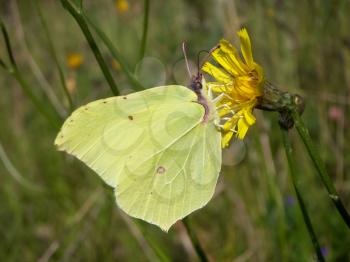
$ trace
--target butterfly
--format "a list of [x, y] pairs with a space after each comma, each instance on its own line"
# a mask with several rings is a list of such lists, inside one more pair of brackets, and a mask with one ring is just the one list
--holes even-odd
[[54, 142], [58, 150], [67, 152], [83, 162], [92, 169], [110, 186], [114, 189], [117, 205], [129, 215], [159, 226], [162, 230], [167, 231], [177, 221], [207, 204], [213, 196], [221, 167], [221, 134], [217, 127], [219, 119], [216, 112], [214, 99], [202, 76], [198, 73], [192, 80], [190, 88], [179, 85], [171, 85], [155, 87], [123, 96], [118, 96], [97, 100], [80, 107], [65, 121]]

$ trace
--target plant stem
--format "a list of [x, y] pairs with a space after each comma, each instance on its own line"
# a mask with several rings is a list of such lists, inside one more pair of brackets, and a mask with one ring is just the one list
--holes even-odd
[[0, 58], [0, 65], [4, 70], [8, 70], [8, 69], [4, 61]]
[[136, 90], [143, 90], [145, 89], [142, 85], [134, 76], [131, 72], [126, 62], [121, 55], [112, 42], [102, 30], [88, 17], [83, 13], [85, 18], [89, 24], [95, 31], [102, 41], [107, 47], [113, 56], [115, 60], [119, 62], [121, 68], [129, 80], [134, 86]]
[[340, 198], [337, 192], [331, 179], [326, 170], [326, 168], [319, 155], [314, 145], [307, 129], [301, 118], [295, 109], [291, 111], [295, 124], [297, 130], [304, 143], [311, 158], [320, 176], [322, 181], [328, 192], [328, 194], [347, 226], [350, 228], [350, 216]]
[[30, 87], [23, 77], [22, 76], [19, 71], [13, 54], [9, 37], [5, 26], [1, 19], [0, 20], [0, 25], [1, 29], [5, 42], [7, 52], [10, 60], [11, 66], [7, 67], [4, 63], [3, 68], [9, 73], [17, 80], [26, 96], [30, 99], [36, 108], [48, 121], [54, 128], [58, 129], [59, 127], [59, 120], [60, 120], [59, 116], [55, 117], [52, 117], [48, 112], [45, 107], [47, 107], [43, 104], [41, 100], [37, 98], [35, 94], [32, 91]]
[[209, 261], [209, 260], [200, 243], [199, 240], [196, 235], [192, 228], [192, 226], [188, 218], [187, 217], [182, 220], [182, 221], [186, 229], [188, 235], [196, 252], [198, 256], [201, 261]]
[[319, 243], [315, 233], [302, 196], [299, 191], [298, 187], [299, 183], [298, 179], [296, 175], [295, 164], [294, 159], [292, 154], [293, 150], [290, 141], [287, 130], [281, 128], [283, 141], [288, 162], [291, 177], [297, 198], [302, 214], [305, 223], [314, 248], [318, 259], [318, 261], [322, 262], [325, 261], [321, 251]]
[[15, 60], [13, 54], [11, 46], [9, 37], [5, 26], [1, 18], [0, 21], [0, 25], [1, 29], [5, 42], [5, 44], [8, 56], [13, 67], [16, 68], [17, 68], [17, 65]]
[[141, 221], [135, 221], [134, 223], [136, 226], [140, 231], [150, 247], [151, 247], [153, 251], [159, 260], [159, 261], [164, 262], [170, 262], [171, 260], [169, 257], [156, 242], [157, 241], [154, 241], [152, 237], [148, 235]]
[[44, 17], [39, 4], [37, 0], [34, 1], [34, 2], [36, 6], [39, 16], [41, 22], [47, 39], [48, 40], [49, 48], [54, 59], [56, 66], [57, 67], [60, 79], [63, 89], [64, 92], [68, 101], [70, 110], [72, 112], [74, 108], [73, 101], [71, 96], [68, 90], [66, 82], [64, 75], [63, 70], [59, 62], [57, 55], [55, 51], [54, 45], [48, 29], [47, 24]]
[[144, 0], [144, 14], [143, 27], [143, 31], [141, 43], [140, 50], [140, 59], [141, 61], [144, 56], [146, 47], [147, 34], [148, 30], [149, 12], [150, 0]]
[[14, 180], [18, 182], [19, 184], [27, 189], [37, 192], [44, 192], [44, 188], [40, 186], [39, 186], [34, 182], [27, 180], [26, 177], [19, 172], [12, 161], [11, 162], [10, 158], [6, 152], [0, 140], [0, 159], [8, 173], [12, 176]]
[[60, 125], [59, 123], [60, 121], [55, 116], [56, 120], [50, 115], [46, 109], [44, 104], [41, 102], [31, 90], [30, 86], [28, 84], [24, 79], [20, 73], [19, 73], [16, 68], [14, 71], [10, 72], [18, 82], [22, 88], [22, 89], [25, 94], [32, 102], [36, 108], [48, 121], [55, 129], [59, 129]]
[[119, 92], [116, 84], [100, 51], [90, 31], [86, 21], [85, 20], [81, 9], [77, 9], [74, 5], [71, 4], [69, 0], [61, 0], [61, 2], [64, 8], [71, 14], [78, 24], [84, 35], [90, 47], [93, 52], [96, 59], [109, 85], [111, 90], [114, 95], [119, 95]]
[[252, 133], [254, 138], [257, 150], [262, 160], [262, 166], [261, 171], [265, 178], [267, 186], [268, 192], [269, 197], [276, 207], [277, 214], [278, 218], [278, 239], [281, 253], [280, 253], [282, 261], [285, 261], [285, 257], [287, 256], [288, 251], [286, 241], [286, 231], [285, 216], [285, 212], [283, 204], [283, 197], [280, 190], [275, 176], [276, 174], [269, 169], [266, 163], [268, 162], [267, 153], [262, 149], [267, 146], [263, 144], [262, 137], [256, 131]]

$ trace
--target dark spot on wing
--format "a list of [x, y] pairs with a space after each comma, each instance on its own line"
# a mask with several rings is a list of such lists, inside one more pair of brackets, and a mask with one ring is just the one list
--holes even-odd
[[122, 98], [126, 100], [128, 98], [126, 96], [122, 96], [124, 97]]
[[108, 103], [106, 102], [108, 101], [103, 101], [104, 104]]
[[133, 120], [133, 116], [128, 116], [128, 118], [129, 120]]
[[164, 174], [166, 171], [165, 167], [161, 166], [160, 165], [157, 169], [157, 174]]

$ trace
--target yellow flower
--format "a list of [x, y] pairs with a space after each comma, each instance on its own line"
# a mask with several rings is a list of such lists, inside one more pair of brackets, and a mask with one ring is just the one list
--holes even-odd
[[233, 136], [243, 140], [249, 127], [255, 123], [256, 119], [253, 114], [253, 110], [257, 103], [257, 98], [262, 95], [262, 89], [264, 81], [264, 74], [261, 66], [254, 62], [250, 39], [246, 29], [243, 29], [238, 32], [241, 44], [241, 51], [243, 59], [239, 54], [235, 48], [226, 40], [222, 39], [215, 50], [211, 54], [214, 59], [221, 67], [218, 67], [208, 62], [203, 65], [202, 70], [214, 77], [216, 82], [209, 82], [208, 86], [218, 98], [216, 105], [217, 111], [220, 118], [220, 125], [222, 132], [222, 147], [228, 146]]
[[116, 71], [120, 71], [121, 70], [121, 66], [119, 62], [117, 60], [113, 59], [111, 63], [112, 68]]
[[73, 53], [68, 55], [67, 56], [67, 62], [68, 66], [72, 69], [76, 69], [80, 67], [84, 60], [83, 56], [81, 54], [77, 53]]
[[115, 6], [118, 12], [123, 13], [127, 12], [129, 9], [129, 4], [127, 0], [116, 0], [115, 2]]

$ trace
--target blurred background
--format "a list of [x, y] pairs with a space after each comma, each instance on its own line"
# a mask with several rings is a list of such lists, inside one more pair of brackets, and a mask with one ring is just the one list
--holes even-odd
[[[32, 92], [39, 100], [49, 117], [58, 116], [63, 120], [69, 113], [70, 105], [63, 88], [64, 84], [72, 98], [72, 109], [88, 102], [113, 95], [95, 58], [79, 26], [58, 0], [0, 0], [0, 15], [8, 31], [18, 69], [14, 75], [0, 67], [0, 261], [154, 261], [158, 260], [157, 250], [173, 261], [198, 261], [197, 257], [182, 223], [178, 223], [166, 234], [156, 227], [128, 217], [116, 206], [113, 191], [80, 161], [56, 150], [52, 144], [58, 131], [57, 125], [51, 125], [34, 106], [28, 94]], [[236, 32], [244, 25], [251, 35], [255, 60], [263, 66], [267, 79], [284, 90], [302, 95], [307, 103], [303, 117], [340, 195], [348, 210], [350, 210], [350, 140], [349, 123], [345, 116], [349, 113], [350, 91], [350, 0], [305, 1], [257, 0], [238, 1], [228, 0], [213, 1], [187, 0], [170, 1], [150, 0], [148, 30], [144, 55], [141, 50], [145, 5], [144, 1], [130, 0], [83, 0], [86, 17], [108, 36], [129, 69], [145, 87], [175, 83], [187, 85], [189, 80], [180, 45], [186, 40], [193, 73], [197, 72], [197, 51], [211, 49], [223, 36], [238, 46]], [[255, 110], [258, 121], [249, 131], [244, 141], [236, 141], [224, 153], [224, 163], [215, 196], [208, 205], [189, 216], [194, 231], [208, 256], [213, 261], [314, 261], [314, 251], [295, 196], [282, 143], [277, 114]], [[291, 132], [295, 152], [300, 188], [326, 261], [350, 261], [350, 234], [328, 197], [296, 131]], [[121, 93], [126, 94], [136, 90], [121, 66], [90, 25], [95, 40]], [[8, 67], [9, 63], [4, 38], [0, 38], [0, 58]], [[57, 61], [62, 71], [61, 75], [57, 65]]]

